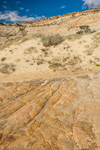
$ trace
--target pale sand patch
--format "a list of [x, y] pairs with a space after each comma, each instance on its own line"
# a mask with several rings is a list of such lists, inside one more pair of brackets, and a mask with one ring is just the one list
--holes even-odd
[[89, 72], [88, 70], [83, 71], [79, 71], [75, 72], [74, 73], [69, 71], [70, 72], [66, 71], [60, 71], [52, 72], [50, 69], [49, 71], [47, 70], [44, 71], [40, 70], [35, 72], [34, 71], [32, 72], [18, 73], [20, 74], [15, 73], [8, 75], [2, 75], [0, 72], [0, 82], [14, 82], [29, 81], [35, 79], [46, 79], [57, 78], [66, 77], [70, 77], [83, 76], [88, 74], [89, 77], [92, 77], [95, 72], [98, 72], [98, 70], [93, 71]]

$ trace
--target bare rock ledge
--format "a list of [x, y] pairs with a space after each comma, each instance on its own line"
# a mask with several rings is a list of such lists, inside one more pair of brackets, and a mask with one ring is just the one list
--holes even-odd
[[65, 78], [45, 80], [41, 79], [24, 82], [20, 83], [21, 82], [11, 83], [1, 83], [0, 86], [0, 150], [5, 150], [9, 149], [18, 150], [62, 150], [100, 150], [100, 77], [96, 76], [92, 79], [87, 77], [83, 78], [82, 77], [70, 78]]

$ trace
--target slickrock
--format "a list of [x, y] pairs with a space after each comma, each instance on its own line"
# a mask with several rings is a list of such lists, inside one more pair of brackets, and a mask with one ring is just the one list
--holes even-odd
[[95, 75], [91, 80], [88, 76], [83, 77], [69, 78], [51, 79], [47, 80], [39, 79], [30, 81], [11, 83], [1, 83], [0, 86], [0, 150], [2, 149], [6, 150], [9, 149], [18, 150], [16, 149], [27, 150], [27, 149], [34, 150], [100, 150], [100, 79], [99, 75]]

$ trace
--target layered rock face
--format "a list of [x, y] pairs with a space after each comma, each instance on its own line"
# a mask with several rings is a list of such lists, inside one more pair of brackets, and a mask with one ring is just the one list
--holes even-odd
[[14, 149], [14, 150], [18, 149], [25, 150], [29, 149], [32, 150], [99, 150], [100, 148], [100, 80], [99, 76], [95, 76], [95, 77], [91, 79], [86, 76], [85, 77], [67, 78], [56, 79], [44, 80], [41, 79], [19, 83], [1, 83], [0, 86], [0, 148], [5, 150], [10, 149]]

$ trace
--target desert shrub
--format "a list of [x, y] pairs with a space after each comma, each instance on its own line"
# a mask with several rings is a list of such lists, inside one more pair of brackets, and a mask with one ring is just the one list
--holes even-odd
[[91, 31], [89, 26], [87, 25], [83, 25], [85, 26], [80, 26], [80, 30], [81, 30], [86, 33], [90, 32]]
[[49, 67], [51, 69], [56, 69], [64, 67], [65, 66], [60, 63], [54, 62], [47, 62], [50, 64]]
[[3, 63], [1, 64], [0, 65], [0, 72], [4, 74], [8, 74], [15, 71], [15, 65], [10, 63], [10, 64]]
[[97, 67], [100, 67], [100, 64], [96, 64]]
[[77, 32], [75, 33], [77, 34], [83, 34], [83, 31], [79, 31]]
[[90, 32], [93, 33], [88, 25], [86, 25], [78, 27], [81, 29], [77, 32], [75, 33], [77, 34], [90, 33]]
[[37, 61], [37, 65], [40, 65], [44, 63], [44, 60], [42, 59]]
[[62, 37], [58, 34], [54, 35], [53, 35], [42, 37], [42, 41], [44, 46], [46, 47], [54, 45], [57, 45], [63, 42], [64, 41], [63, 37]]
[[41, 49], [42, 52], [45, 52], [49, 49]]
[[5, 61], [6, 59], [4, 56], [2, 59], [1, 57], [1, 61]]

